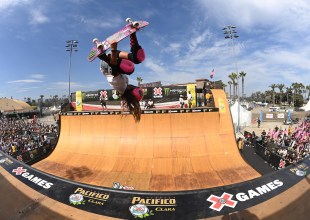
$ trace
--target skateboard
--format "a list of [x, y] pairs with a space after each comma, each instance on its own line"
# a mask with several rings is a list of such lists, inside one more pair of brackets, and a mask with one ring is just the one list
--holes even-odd
[[110, 47], [110, 42], [114, 41], [119, 42], [129, 36], [133, 33], [145, 27], [149, 24], [147, 21], [134, 21], [130, 18], [127, 18], [126, 21], [128, 24], [123, 28], [109, 37], [103, 41], [101, 43], [96, 37], [93, 41], [94, 45], [95, 44], [89, 53], [88, 57], [88, 61], [92, 62], [94, 60], [101, 54], [108, 50]]

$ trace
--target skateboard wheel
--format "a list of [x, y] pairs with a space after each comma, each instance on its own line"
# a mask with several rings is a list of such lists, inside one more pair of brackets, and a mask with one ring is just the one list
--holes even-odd
[[139, 23], [137, 22], [132, 22], [132, 26], [134, 27], [138, 27], [139, 25]]
[[131, 18], [126, 18], [126, 22], [129, 23], [131, 22]]
[[94, 44], [98, 42], [99, 41], [98, 38], [94, 38], [93, 41]]

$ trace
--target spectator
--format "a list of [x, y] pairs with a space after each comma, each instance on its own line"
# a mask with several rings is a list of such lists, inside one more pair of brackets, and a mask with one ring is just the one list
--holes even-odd
[[105, 110], [107, 110], [106, 101], [106, 97], [104, 96], [104, 92], [101, 92], [100, 95], [100, 97], [99, 97], [103, 112]]
[[188, 91], [187, 99], [188, 103], [188, 107], [191, 108], [192, 106], [193, 97], [192, 96], [191, 91]]
[[181, 95], [180, 94], [179, 102], [180, 108], [184, 108], [184, 101], [183, 97], [185, 96]]
[[30, 119], [29, 121], [22, 119], [9, 119], [1, 116], [0, 121], [0, 149], [4, 152], [12, 156], [16, 157], [22, 153], [28, 151], [50, 144], [46, 134], [50, 133], [57, 137], [57, 125], [46, 125], [37, 121], [34, 125]]
[[259, 128], [260, 128], [261, 121], [260, 118], [257, 118], [258, 129]]
[[237, 145], [240, 152], [241, 154], [243, 151], [244, 143], [243, 138], [239, 137], [237, 140]]
[[206, 99], [206, 103], [207, 107], [210, 107], [211, 103], [212, 95], [211, 91], [207, 93], [206, 93], [205, 97]]

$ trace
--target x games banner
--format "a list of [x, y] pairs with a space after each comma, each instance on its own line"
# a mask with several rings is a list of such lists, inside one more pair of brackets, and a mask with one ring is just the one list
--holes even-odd
[[[145, 100], [150, 99], [155, 99], [153, 100], [166, 98], [169, 100], [173, 99], [174, 100], [178, 100], [178, 99], [182, 94], [185, 98], [187, 95], [187, 87], [185, 86], [160, 86], [156, 87], [153, 87], [143, 88], [144, 97], [143, 99]], [[112, 89], [108, 90], [102, 89], [103, 90], [90, 91], [86, 92], [82, 92], [82, 95], [81, 95], [83, 103], [90, 103], [99, 102], [100, 94], [105, 94], [106, 100], [107, 101], [116, 101], [120, 100], [120, 98], [119, 94], [117, 94], [116, 90]], [[72, 93], [72, 100], [77, 102], [76, 97], [76, 93]]]

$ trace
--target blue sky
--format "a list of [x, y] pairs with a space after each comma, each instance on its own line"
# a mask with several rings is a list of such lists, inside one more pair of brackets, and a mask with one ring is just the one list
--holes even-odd
[[[147, 59], [141, 64], [136, 66], [136, 72], [130, 76], [131, 84], [137, 84], [136, 77], [142, 77], [143, 83], [161, 81], [164, 85], [176, 83], [192, 82], [199, 78], [209, 78], [210, 72], [215, 69], [215, 80], [221, 80], [227, 84], [229, 74], [236, 71], [234, 62], [237, 61], [238, 69], [247, 73], [245, 80], [245, 93], [249, 96], [252, 92], [269, 90], [272, 83], [282, 83], [288, 86], [295, 82], [310, 85], [310, 27], [310, 0], [270, 0], [266, 1], [254, 0], [121, 0], [114, 1], [105, 0], [0, 0], [0, 71], [1, 79], [0, 96], [23, 100], [25, 96], [37, 100], [42, 93], [46, 98], [52, 95], [68, 95], [69, 53], [65, 51], [66, 40], [79, 40], [78, 52], [72, 54], [71, 91], [81, 90], [87, 91], [105, 88], [111, 89], [99, 70], [99, 60], [89, 63], [86, 58], [92, 44], [92, 40], [95, 36], [102, 40], [115, 32], [125, 25], [125, 19], [129, 17], [139, 20], [149, 21], [150, 25], [138, 34], [139, 41], [146, 51]], [[225, 38], [222, 29], [227, 25], [236, 25], [239, 37], [235, 42], [236, 60], [233, 56], [231, 42]], [[119, 43], [119, 49], [129, 50], [129, 38]]]

